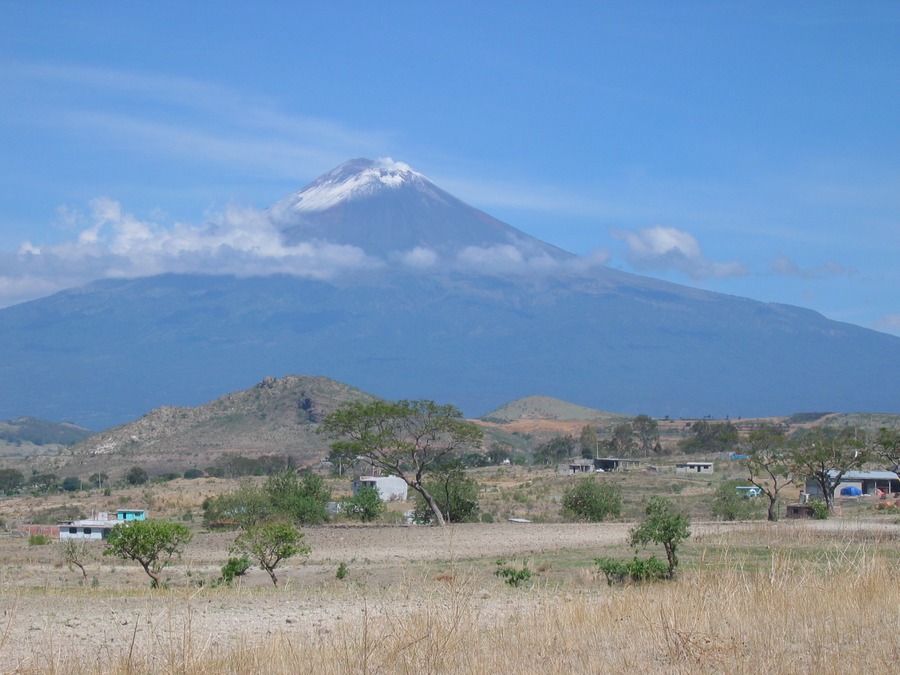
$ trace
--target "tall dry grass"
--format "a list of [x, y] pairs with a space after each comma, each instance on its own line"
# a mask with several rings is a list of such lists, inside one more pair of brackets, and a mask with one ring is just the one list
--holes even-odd
[[438, 580], [429, 575], [410, 575], [388, 589], [359, 589], [353, 597], [349, 617], [314, 631], [310, 626], [276, 630], [263, 639], [217, 642], [193, 629], [194, 596], [183, 592], [160, 595], [141, 626], [153, 636], [140, 647], [121, 643], [87, 659], [56, 650], [52, 658], [22, 666], [18, 672], [81, 673], [426, 673], [591, 673], [622, 672], [709, 673], [833, 673], [860, 669], [895, 670], [900, 659], [900, 603], [896, 534], [872, 536], [836, 532], [823, 537], [800, 535], [797, 529], [760, 526], [727, 535], [695, 553], [694, 564], [674, 582], [609, 588], [601, 579], [526, 590], [506, 588], [461, 565]]

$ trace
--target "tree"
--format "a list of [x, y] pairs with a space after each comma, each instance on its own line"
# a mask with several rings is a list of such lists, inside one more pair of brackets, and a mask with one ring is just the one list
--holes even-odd
[[[478, 498], [479, 487], [477, 482], [465, 474], [465, 468], [455, 462], [436, 469], [426, 483], [426, 488], [433, 497], [447, 521], [452, 523], [473, 522], [477, 520], [480, 508]], [[413, 517], [418, 524], [429, 524], [434, 522], [434, 514], [425, 500], [419, 495]]]
[[106, 473], [102, 472], [92, 474], [88, 479], [88, 482], [94, 487], [98, 488], [102, 488], [104, 484], [108, 485], [109, 477]]
[[180, 555], [183, 548], [192, 539], [192, 534], [184, 525], [161, 520], [138, 520], [118, 525], [111, 530], [103, 555], [119, 557], [123, 559], [138, 562], [151, 579], [151, 587], [159, 588], [161, 571], [166, 567], [174, 555]]
[[141, 485], [147, 482], [149, 478], [147, 471], [141, 467], [134, 466], [126, 473], [125, 478], [126, 482], [132, 485]]
[[767, 520], [774, 523], [778, 518], [778, 498], [780, 491], [794, 482], [796, 477], [793, 471], [793, 456], [787, 445], [787, 441], [781, 428], [770, 424], [766, 424], [751, 432], [748, 439], [749, 445], [747, 464], [750, 482], [764, 493], [768, 499]]
[[376, 520], [384, 511], [386, 507], [380, 496], [378, 489], [374, 486], [363, 486], [350, 498], [344, 501], [342, 505], [342, 512], [350, 518], [364, 522], [370, 522]]
[[300, 541], [305, 535], [290, 524], [282, 522], [271, 522], [252, 527], [239, 535], [236, 539], [234, 545], [234, 551], [247, 555], [257, 562], [269, 575], [273, 583], [277, 587], [278, 581], [274, 571], [282, 561], [297, 555], [309, 555], [311, 548]]
[[457, 450], [479, 446], [482, 439], [482, 432], [477, 426], [462, 419], [461, 413], [452, 405], [440, 406], [428, 400], [389, 402], [380, 400], [365, 403], [355, 402], [344, 405], [326, 418], [322, 427], [322, 431], [338, 439], [330, 447], [347, 458], [363, 457], [386, 473], [398, 476], [423, 497], [440, 525], [446, 524], [443, 512], [423, 482], [426, 473]]
[[59, 484], [59, 479], [54, 473], [38, 473], [32, 475], [30, 482], [31, 488], [40, 492], [48, 492], [57, 488]]
[[547, 465], [553, 465], [559, 462], [570, 458], [574, 453], [576, 445], [574, 437], [570, 435], [559, 435], [550, 439], [536, 448], [534, 454], [535, 463]]
[[0, 490], [7, 494], [11, 494], [17, 491], [24, 485], [25, 479], [21, 471], [14, 469], [0, 469]]
[[331, 493], [322, 477], [314, 473], [306, 473], [301, 477], [290, 469], [270, 477], [263, 487], [263, 494], [268, 497], [273, 512], [300, 524], [318, 524], [328, 519], [327, 504], [331, 498]]
[[69, 538], [63, 541], [59, 549], [61, 558], [71, 571], [74, 567], [78, 567], [83, 575], [83, 581], [87, 581], [87, 574], [85, 565], [94, 558], [94, 552], [90, 545], [89, 540]]
[[668, 577], [673, 579], [678, 565], [677, 550], [679, 543], [690, 536], [690, 520], [688, 516], [675, 510], [672, 502], [662, 497], [652, 496], [647, 500], [645, 510], [646, 517], [631, 530], [630, 542], [634, 546], [639, 546], [651, 543], [661, 544], [664, 548], [668, 563]]
[[720, 484], [715, 491], [711, 508], [712, 515], [727, 521], [746, 520], [757, 517], [760, 513], [760, 502], [756, 499], [751, 499], [746, 495], [739, 494], [736, 488], [747, 484], [743, 481], [737, 480], [727, 480]]
[[686, 453], [702, 453], [727, 452], [732, 450], [739, 441], [739, 434], [737, 428], [730, 422], [711, 422], [704, 420], [700, 420], [693, 423], [691, 428], [692, 436], [681, 443], [681, 449]]
[[632, 454], [635, 448], [634, 429], [631, 422], [625, 422], [616, 426], [613, 430], [612, 437], [609, 442], [609, 447], [612, 454], [619, 456], [624, 456]]
[[586, 425], [582, 427], [579, 439], [582, 458], [589, 459], [598, 456], [599, 441], [596, 428], [590, 425]]
[[661, 453], [661, 447], [659, 441], [660, 436], [659, 431], [658, 422], [645, 414], [640, 414], [631, 423], [635, 437], [638, 452], [645, 456], [649, 456], [651, 452], [657, 453]]
[[238, 527], [246, 529], [272, 518], [275, 514], [269, 497], [262, 488], [246, 482], [235, 491], [206, 499], [203, 504], [204, 516], [204, 524], [208, 527]]
[[874, 452], [890, 464], [892, 469], [896, 470], [896, 468], [900, 463], [900, 430], [884, 428], [880, 429], [874, 445]]
[[616, 483], [600, 482], [593, 478], [584, 477], [565, 491], [562, 502], [563, 513], [578, 520], [590, 522], [600, 522], [609, 517], [620, 516], [622, 503], [622, 490]]
[[852, 428], [836, 429], [828, 427], [818, 427], [800, 438], [792, 453], [791, 460], [797, 473], [806, 476], [815, 483], [822, 493], [828, 512], [834, 512], [834, 492], [845, 473], [860, 467], [869, 460], [869, 454], [858, 437], [858, 430]]
[[65, 491], [69, 492], [73, 492], [81, 489], [82, 483], [81, 479], [76, 476], [70, 476], [65, 478], [64, 478], [61, 484], [61, 488]]

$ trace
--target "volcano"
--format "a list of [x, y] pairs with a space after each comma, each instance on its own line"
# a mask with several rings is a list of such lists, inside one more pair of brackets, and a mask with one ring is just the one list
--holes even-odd
[[185, 274], [101, 281], [0, 310], [0, 419], [25, 416], [70, 421], [95, 430], [134, 419], [160, 405], [200, 405], [231, 391], [246, 389], [268, 376], [323, 375], [386, 398], [427, 398], [457, 405], [469, 416], [478, 416], [520, 397], [539, 394], [613, 412], [680, 417], [757, 417], [803, 411], [900, 413], [900, 338], [832, 320], [810, 310], [708, 292], [590, 264], [467, 205], [404, 164], [390, 160], [350, 160], [270, 207], [265, 214], [288, 248], [332, 246], [351, 251], [368, 262], [360, 271], [313, 277], [298, 267], [296, 273], [246, 277]]

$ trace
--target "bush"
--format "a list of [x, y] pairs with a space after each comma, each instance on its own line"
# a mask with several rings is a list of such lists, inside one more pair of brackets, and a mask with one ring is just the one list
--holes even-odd
[[341, 562], [338, 567], [336, 573], [336, 577], [338, 580], [342, 580], [346, 578], [349, 573], [349, 569], [345, 562]]
[[196, 479], [204, 476], [204, 472], [199, 469], [189, 469], [184, 472], [182, 476], [186, 479]]
[[80, 478], [76, 476], [69, 476], [64, 479], [61, 484], [61, 488], [65, 491], [72, 492], [81, 489], [82, 482]]
[[813, 518], [819, 520], [826, 520], [829, 516], [829, 510], [825, 500], [813, 500], [809, 502], [809, 504], [813, 511]]
[[651, 543], [662, 544], [666, 553], [668, 564], [667, 578], [674, 578], [676, 569], [678, 565], [677, 549], [681, 541], [690, 537], [690, 521], [689, 517], [675, 510], [674, 505], [669, 500], [656, 496], [652, 496], [646, 502], [645, 510], [646, 518], [632, 529], [630, 538], [632, 546], [639, 546]]
[[739, 486], [747, 485], [746, 481], [730, 480], [720, 484], [714, 494], [711, 510], [713, 516], [726, 521], [748, 520], [762, 516], [759, 499], [739, 494], [736, 489]]
[[357, 494], [342, 503], [342, 511], [347, 517], [364, 522], [370, 522], [376, 520], [385, 511], [386, 506], [381, 499], [380, 494], [377, 488], [373, 486], [364, 486], [358, 490]]
[[[446, 521], [452, 523], [475, 522], [479, 519], [478, 484], [474, 479], [467, 477], [463, 467], [458, 464], [450, 464], [436, 471], [425, 483], [425, 487], [437, 503]], [[417, 493], [414, 521], [419, 524], [432, 524], [435, 515], [423, 497]]]
[[37, 546], [46, 545], [50, 544], [52, 540], [49, 536], [42, 534], [35, 534], [29, 536], [28, 541], [29, 546]]
[[141, 467], [135, 466], [130, 469], [125, 475], [125, 479], [128, 484], [135, 485], [140, 485], [146, 483], [149, 478], [147, 471]]
[[573, 486], [566, 490], [562, 503], [564, 516], [588, 522], [600, 522], [609, 517], [616, 517], [620, 515], [622, 503], [622, 494], [621, 489], [618, 485], [604, 482], [602, 483], [591, 477], [586, 477], [581, 479]]
[[229, 586], [231, 586], [235, 577], [243, 576], [251, 566], [251, 560], [245, 555], [238, 557], [230, 557], [226, 563], [221, 569], [222, 580]]
[[664, 579], [668, 578], [668, 566], [654, 556], [646, 559], [642, 559], [635, 556], [631, 561], [625, 562], [609, 558], [596, 558], [595, 562], [606, 577], [608, 585], [623, 583], [628, 580], [638, 582]]
[[507, 584], [513, 587], [518, 587], [532, 579], [533, 575], [532, 571], [527, 567], [527, 560], [524, 560], [522, 567], [517, 568], [507, 564], [503, 558], [496, 561], [497, 568], [494, 573], [497, 576], [504, 579]]

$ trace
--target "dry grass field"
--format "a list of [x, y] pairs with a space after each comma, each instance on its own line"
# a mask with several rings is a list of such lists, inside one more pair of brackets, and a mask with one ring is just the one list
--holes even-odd
[[[695, 522], [682, 553], [682, 572], [675, 582], [609, 587], [592, 562], [599, 555], [632, 555], [626, 543], [629, 524], [476, 524], [451, 526], [445, 529], [397, 526], [328, 526], [304, 529], [312, 552], [307, 562], [287, 561], [275, 589], [264, 572], [254, 568], [232, 588], [212, 585], [235, 534], [198, 532], [180, 560], [167, 570], [168, 588], [152, 591], [140, 567], [107, 558], [89, 562], [87, 583], [60, 562], [58, 543], [32, 547], [22, 538], [0, 538], [0, 673], [596, 673], [603, 672], [818, 673], [894, 669], [900, 658], [900, 591], [896, 582], [900, 564], [900, 526], [891, 518], [796, 522], [719, 524]], [[537, 572], [532, 584], [513, 589], [493, 574], [498, 557]], [[340, 581], [334, 572], [342, 561], [349, 567], [349, 575]]]

